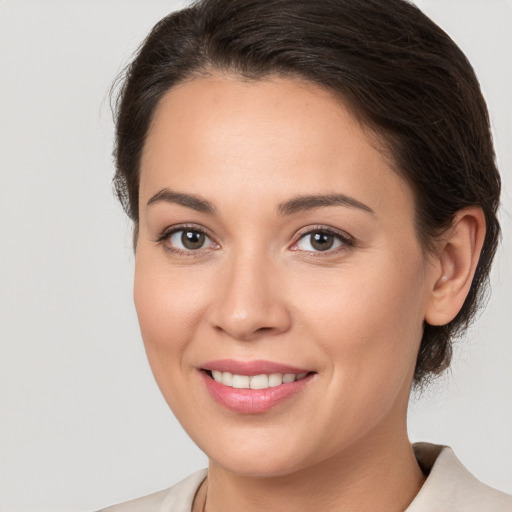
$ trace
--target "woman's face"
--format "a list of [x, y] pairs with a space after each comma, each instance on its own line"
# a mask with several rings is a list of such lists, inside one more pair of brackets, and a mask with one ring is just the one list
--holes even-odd
[[342, 104], [321, 88], [289, 80], [243, 81], [229, 75], [197, 79], [172, 89], [162, 100], [151, 126], [142, 158], [140, 189], [140, 227], [136, 252], [135, 303], [149, 361], [163, 395], [184, 428], [215, 465], [246, 475], [280, 475], [303, 469], [329, 459], [372, 450], [372, 444], [404, 434], [407, 401], [434, 272], [426, 262], [415, 232], [413, 195], [408, 187], [392, 170]]

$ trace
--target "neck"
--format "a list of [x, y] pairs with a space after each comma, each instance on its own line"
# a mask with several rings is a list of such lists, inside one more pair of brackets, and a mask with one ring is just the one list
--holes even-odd
[[318, 510], [325, 512], [343, 511], [357, 512], [371, 510], [404, 511], [418, 493], [425, 478], [414, 456], [404, 425], [403, 430], [374, 434], [370, 434], [353, 446], [316, 465], [282, 476], [260, 477], [249, 477], [228, 472], [214, 462], [210, 462], [206, 503], [206, 512], [228, 512], [239, 510], [246, 512], [280, 511], [291, 512]]

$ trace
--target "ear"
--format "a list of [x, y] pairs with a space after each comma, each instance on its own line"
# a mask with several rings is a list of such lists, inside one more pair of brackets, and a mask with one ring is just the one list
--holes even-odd
[[484, 213], [480, 207], [469, 207], [457, 212], [453, 225], [448, 231], [440, 242], [439, 250], [434, 259], [434, 267], [433, 283], [425, 316], [425, 321], [431, 325], [444, 325], [450, 322], [455, 317], [462, 307], [470, 288], [479, 259], [485, 236], [486, 228]]

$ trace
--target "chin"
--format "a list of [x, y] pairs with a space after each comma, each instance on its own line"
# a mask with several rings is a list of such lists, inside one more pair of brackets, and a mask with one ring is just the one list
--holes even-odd
[[[290, 440], [279, 439], [267, 431], [266, 442], [257, 442], [256, 436], [249, 442], [250, 435], [244, 436], [244, 439], [229, 438], [224, 441], [218, 441], [210, 445], [211, 441], [203, 444], [198, 443], [199, 447], [204, 451], [213, 465], [217, 465], [234, 474], [246, 477], [275, 477], [284, 476], [300, 470], [309, 465], [308, 463], [312, 457], [308, 457], [303, 443], [295, 443]], [[267, 442], [274, 437], [273, 442]]]
[[221, 466], [225, 470], [242, 477], [263, 478], [281, 477], [295, 472], [300, 469], [294, 461], [286, 459], [281, 455], [278, 460], [270, 459], [265, 455], [259, 454], [258, 456], [244, 457], [240, 454], [236, 454], [236, 457], [222, 457], [220, 459], [210, 459], [213, 464]]

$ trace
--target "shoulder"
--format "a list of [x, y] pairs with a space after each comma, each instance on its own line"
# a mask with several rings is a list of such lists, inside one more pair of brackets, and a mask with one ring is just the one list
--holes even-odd
[[512, 497], [488, 486], [476, 479], [462, 464], [457, 458], [450, 447], [434, 445], [427, 443], [416, 443], [414, 447], [419, 464], [429, 474], [422, 488], [406, 512], [480, 512], [484, 511], [503, 512], [512, 512]]
[[122, 503], [108, 507], [99, 511], [100, 512], [190, 512], [195, 495], [202, 481], [206, 478], [207, 470], [204, 469], [196, 472], [169, 488], [164, 490]]

